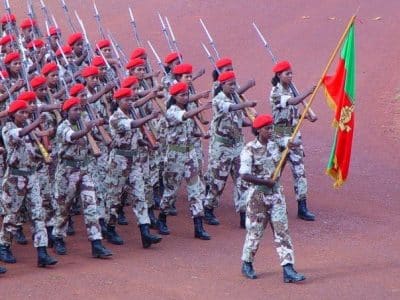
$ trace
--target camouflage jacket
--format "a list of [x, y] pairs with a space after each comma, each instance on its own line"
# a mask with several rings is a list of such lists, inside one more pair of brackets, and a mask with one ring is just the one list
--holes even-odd
[[14, 168], [24, 170], [30, 170], [37, 167], [41, 161], [42, 157], [34, 141], [30, 138], [29, 134], [22, 137], [19, 136], [19, 132], [23, 129], [17, 127], [14, 122], [7, 122], [2, 129], [2, 135], [5, 146], [7, 152], [7, 156], [6, 161], [8, 166]]
[[113, 114], [110, 118], [110, 128], [112, 139], [113, 139], [112, 146], [114, 148], [129, 150], [134, 150], [138, 149], [138, 141], [143, 138], [141, 133], [138, 128], [132, 128], [131, 124], [133, 120], [130, 116], [126, 115], [119, 107]]
[[279, 83], [272, 88], [270, 95], [270, 102], [272, 106], [272, 111], [274, 119], [274, 124], [281, 124], [285, 126], [296, 126], [298, 122], [299, 118], [299, 111], [296, 105], [292, 105], [287, 103], [289, 99], [294, 97], [293, 93], [290, 89], [286, 89]]
[[236, 104], [234, 100], [226, 96], [222, 91], [212, 99], [213, 118], [211, 124], [212, 128], [211, 132], [223, 137], [236, 140], [242, 139], [243, 135], [242, 131], [244, 115], [241, 110], [235, 111], [229, 111], [230, 106]]
[[60, 159], [79, 160], [83, 160], [87, 159], [89, 150], [88, 148], [89, 146], [86, 136], [81, 138], [80, 140], [71, 140], [71, 135], [75, 132], [80, 130], [77, 125], [72, 125], [68, 119], [66, 119], [57, 127], [56, 137], [58, 145], [58, 158]]
[[177, 145], [188, 146], [194, 143], [194, 137], [193, 135], [195, 126], [193, 120], [190, 118], [183, 121], [183, 117], [186, 112], [186, 110], [180, 108], [176, 105], [172, 105], [167, 111], [165, 117], [168, 124], [168, 134], [166, 138], [168, 145]]

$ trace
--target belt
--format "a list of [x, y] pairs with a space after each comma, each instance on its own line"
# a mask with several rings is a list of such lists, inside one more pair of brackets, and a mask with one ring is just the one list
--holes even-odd
[[276, 187], [270, 188], [265, 185], [256, 185], [256, 190], [257, 190], [267, 195], [271, 195], [275, 193], [276, 192], [276, 188], [274, 188]]
[[15, 168], [9, 167], [9, 173], [10, 175], [19, 176], [28, 176], [34, 174], [34, 171], [32, 170], [22, 170]]
[[168, 149], [175, 151], [175, 152], [179, 152], [184, 153], [189, 152], [194, 149], [194, 146], [192, 145], [187, 146], [175, 145], [169, 145]]
[[138, 155], [138, 152], [133, 150], [116, 149], [115, 148], [115, 153], [116, 155], [120, 155], [125, 157], [129, 157], [130, 158]]
[[280, 125], [278, 124], [274, 126], [274, 132], [280, 135], [292, 135], [294, 131], [295, 126], [290, 126]]
[[63, 159], [62, 161], [65, 165], [70, 167], [77, 168], [85, 167], [90, 163], [89, 159], [79, 160]]
[[242, 141], [243, 140], [239, 137], [235, 138], [231, 138], [225, 137], [219, 135], [215, 135], [214, 138], [214, 140], [221, 143], [226, 145], [233, 146]]

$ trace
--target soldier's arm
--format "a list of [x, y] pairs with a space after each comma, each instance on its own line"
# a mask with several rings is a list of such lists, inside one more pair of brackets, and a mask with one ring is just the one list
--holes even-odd
[[250, 80], [245, 84], [239, 88], [238, 87], [237, 93], [241, 95], [242, 94], [244, 93], [251, 88], [255, 86], [255, 81], [256, 80], [252, 79]]
[[191, 110], [187, 112], [185, 112], [182, 119], [185, 120], [189, 118], [192, 118], [198, 114], [203, 111], [211, 108], [212, 107], [212, 103], [211, 102], [207, 102], [207, 103], [203, 105], [198, 107], [197, 109]]

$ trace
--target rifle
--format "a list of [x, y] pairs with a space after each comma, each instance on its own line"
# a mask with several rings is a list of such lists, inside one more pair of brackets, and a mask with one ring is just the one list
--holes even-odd
[[120, 54], [119, 55], [118, 49], [119, 45], [114, 43], [114, 40], [110, 33], [108, 36], [111, 43], [112, 48], [116, 56], [119, 63], [119, 67], [120, 69], [117, 68], [116, 72], [119, 80], [121, 80], [122, 76], [121, 77], [120, 71], [123, 67], [123, 65]]
[[86, 45], [84, 45], [88, 54], [88, 58], [90, 62], [92, 58], [94, 52], [89, 41], [88, 34], [87, 36], [86, 30], [84, 26], [83, 22], [80, 18], [76, 10], [75, 11], [75, 15], [82, 30], [83, 36], [84, 36], [85, 44]]
[[[148, 129], [145, 125], [141, 125], [140, 128], [142, 133], [146, 138], [149, 142], [152, 148], [155, 149], [158, 147], [156, 138], [155, 137], [152, 132], [148, 130]], [[129, 111], [132, 119], [136, 120], [138, 117], [136, 114], [135, 110], [131, 108]]]
[[68, 8], [65, 2], [65, 0], [61, 0], [62, 5], [63, 9], [64, 12], [66, 16], [72, 32], [76, 32], [76, 30], [71, 18], [69, 12]]
[[96, 5], [94, 1], [93, 0], [93, 4], [95, 13], [94, 18], [95, 16], [96, 21], [99, 31], [100, 34], [103, 39], [105, 39], [105, 34], [100, 21], [100, 17], [99, 12]]
[[[86, 136], [87, 138], [93, 154], [95, 157], [99, 157], [101, 155], [101, 151], [96, 142], [90, 131], [86, 134]], [[80, 118], [77, 122], [79, 131], [80, 129], [81, 131], [84, 127], [83, 123], [81, 119]]]
[[158, 11], [158, 16], [161, 24], [161, 28], [164, 35], [167, 41], [169, 48], [169, 49], [172, 53], [174, 50], [173, 44], [171, 42], [170, 38], [168, 34], [167, 29], [163, 20], [159, 12]]
[[41, 8], [41, 9], [46, 20], [48, 24], [53, 25], [49, 16], [49, 13], [47, 8], [44, 2], [44, 0], [40, 0]]
[[218, 51], [217, 50], [215, 43], [208, 30], [202, 19], [200, 17], [199, 21], [200, 20], [201, 25], [203, 28], [208, 38], [210, 45], [213, 49], [216, 55], [217, 59], [220, 59], [220, 56]]
[[136, 22], [133, 15], [132, 10], [129, 6], [129, 9], [130, 21], [132, 28], [133, 32], [135, 40], [136, 40], [138, 46], [141, 47], [142, 44], [141, 43], [137, 29]]
[[[181, 53], [178, 48], [178, 46], [174, 33], [173, 34], [172, 28], [167, 17], [165, 17], [165, 20], [171, 37], [172, 41], [172, 43], [176, 52]], [[182, 59], [181, 55], [178, 55], [180, 63], [182, 63]]]
[[[255, 23], [254, 21], [252, 24], [257, 33], [261, 40], [261, 41], [266, 49], [270, 55], [273, 63], [275, 64], [277, 63], [277, 59], [273, 52], [272, 53], [272, 49], [259, 29]], [[298, 90], [293, 82], [289, 83], [289, 87], [292, 91], [295, 97], [296, 97], [300, 94]], [[314, 120], [317, 118], [315, 113], [314, 112], [310, 107], [308, 110], [309, 117]], [[302, 105], [305, 107], [307, 106], [307, 102], [306, 104], [305, 101], [301, 101]]]
[[[36, 14], [35, 14], [33, 5], [31, 0], [28, 0], [27, 3], [28, 12], [28, 16], [29, 16], [31, 20], [36, 20]], [[33, 26], [33, 31], [37, 36], [42, 37], [43, 35], [38, 25], [36, 23], [36, 26]]]
[[[212, 56], [208, 49], [204, 43], [201, 43], [202, 46], [209, 60], [213, 66], [214, 68], [218, 73], [219, 74], [220, 73], [216, 65], [216, 61], [215, 60]], [[246, 107], [245, 109], [244, 107], [244, 112], [248, 119], [250, 119], [252, 122], [257, 114], [253, 107]], [[234, 101], [237, 103], [246, 102], [245, 97], [244, 99], [243, 95], [238, 94], [236, 90], [233, 95]], [[213, 43], [215, 46], [214, 42]]]
[[[108, 36], [112, 44], [114, 52], [115, 52], [119, 61], [120, 61], [121, 67], [122, 68], [124, 64], [125, 64], [129, 61], [128, 60], [127, 56], [123, 50], [120, 46], [119, 44], [112, 35], [110, 31], [108, 31]], [[120, 56], [118, 53], [118, 52], [122, 55], [123, 63]]]

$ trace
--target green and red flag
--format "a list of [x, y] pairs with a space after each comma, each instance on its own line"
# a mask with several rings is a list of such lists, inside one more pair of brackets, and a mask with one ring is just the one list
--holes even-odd
[[335, 128], [334, 140], [327, 168], [327, 173], [335, 180], [334, 187], [339, 187], [344, 183], [348, 176], [355, 122], [354, 117], [354, 110], [356, 94], [356, 71], [355, 48], [355, 32], [353, 23], [350, 27], [342, 47], [340, 58], [335, 74], [324, 77], [323, 82], [325, 86], [325, 92], [328, 104], [335, 114], [333, 124]]

